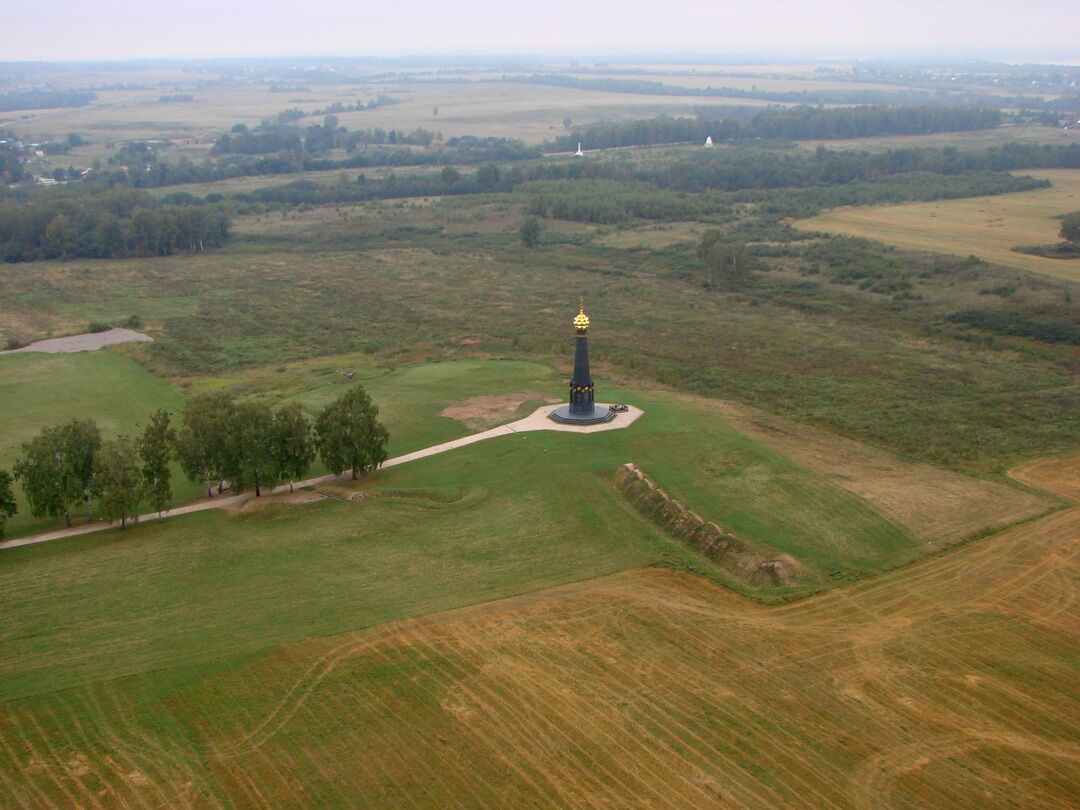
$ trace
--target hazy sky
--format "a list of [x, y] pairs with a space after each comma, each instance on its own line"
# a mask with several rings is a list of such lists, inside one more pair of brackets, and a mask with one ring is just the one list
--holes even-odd
[[139, 0], [11, 0], [0, 22], [0, 60], [15, 60], [252, 55], [410, 53], [428, 51], [517, 53], [561, 50], [684, 49], [727, 55], [764, 51], [795, 56], [974, 55], [1013, 59], [1080, 61], [1080, 0], [739, 0], [662, 0], [646, 4], [637, 0], [575, 0], [556, 3], [485, 0], [411, 0], [404, 2], [353, 0], [258, 0]]

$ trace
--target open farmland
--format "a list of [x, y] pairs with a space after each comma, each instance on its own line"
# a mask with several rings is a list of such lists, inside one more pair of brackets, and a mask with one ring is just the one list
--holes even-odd
[[973, 255], [990, 262], [1071, 280], [1080, 280], [1080, 259], [1052, 259], [1016, 252], [1012, 248], [1024, 245], [1052, 244], [1058, 241], [1059, 222], [1056, 216], [1080, 209], [1080, 170], [1043, 170], [1024, 173], [1051, 180], [1052, 188], [987, 197], [885, 206], [838, 209], [798, 223], [798, 227], [880, 240], [907, 248], [961, 256]]
[[444, 136], [471, 135], [517, 138], [534, 145], [565, 132], [562, 121], [567, 116], [579, 123], [626, 118], [644, 118], [660, 115], [692, 115], [695, 104], [765, 104], [760, 101], [699, 96], [633, 95], [508, 82], [486, 81], [393, 84], [384, 82], [342, 85], [317, 85], [304, 92], [270, 92], [268, 84], [247, 84], [190, 90], [197, 102], [160, 102], [158, 98], [172, 90], [102, 91], [94, 105], [81, 108], [0, 113], [0, 128], [15, 126], [28, 137], [41, 138], [79, 131], [94, 141], [154, 139], [180, 139], [220, 134], [239, 122], [254, 128], [263, 118], [272, 118], [287, 108], [298, 108], [309, 113], [338, 101], [345, 105], [374, 100], [379, 93], [393, 97], [397, 102], [358, 112], [338, 113], [339, 122], [350, 129], [382, 127], [409, 130], [419, 127], [442, 132]]
[[[1054, 808], [1068, 805], [1077, 790], [1080, 717], [1070, 696], [1077, 690], [1075, 604], [1080, 510], [1075, 507], [871, 582], [782, 608], [757, 607], [701, 579], [662, 570], [631, 571], [467, 608], [348, 633], [296, 641], [196, 666], [182, 666], [8, 700], [0, 713], [0, 793], [7, 803], [36, 807], [71, 804], [210, 806], [335, 806], [361, 794], [370, 805], [505, 804], [708, 806], [903, 807], [917, 805]], [[1028, 482], [1053, 488], [1041, 473], [1076, 475], [1077, 460], [1027, 471]], [[109, 538], [96, 550], [109, 556], [138, 553]]]
[[[1014, 253], [1012, 247], [1056, 242], [1059, 214], [1080, 209], [1080, 169], [1033, 169], [1053, 187], [1007, 174], [1006, 168], [1079, 166], [1080, 130], [1065, 128], [1080, 67], [978, 63], [967, 73], [898, 60], [730, 65], [521, 55], [510, 57], [320, 57], [0, 64], [5, 105], [90, 104], [0, 114], [0, 348], [129, 324], [153, 340], [71, 355], [0, 355], [0, 472], [13, 469], [27, 438], [74, 417], [96, 420], [105, 438], [141, 433], [150, 413], [199, 401], [209, 436], [190, 431], [172, 448], [198, 454], [215, 495], [185, 480], [172, 457], [172, 512], [155, 520], [143, 495], [124, 531], [81, 514], [89, 490], [101, 515], [156, 470], [107, 446], [75, 487], [62, 450], [39, 454], [37, 476], [79, 503], [73, 534], [30, 514], [20, 483], [0, 551], [0, 808], [497, 807], [1009, 808], [1065, 810], [1080, 799], [1080, 263]], [[552, 430], [537, 408], [566, 400], [579, 300], [584, 302], [597, 400], [629, 407], [598, 432]], [[325, 475], [336, 450], [379, 450], [379, 428], [328, 441], [358, 424], [342, 403], [369, 395], [387, 432], [385, 462], [353, 477]], [[527, 147], [559, 137], [558, 156]], [[320, 452], [305, 470], [305, 438]]]

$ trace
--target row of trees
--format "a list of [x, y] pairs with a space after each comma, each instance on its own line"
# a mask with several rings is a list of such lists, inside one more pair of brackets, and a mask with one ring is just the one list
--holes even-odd
[[596, 160], [541, 163], [530, 166], [523, 172], [526, 180], [596, 179], [637, 180], [678, 191], [699, 192], [710, 190], [729, 191], [840, 184], [912, 172], [928, 172], [948, 175], [976, 171], [1007, 171], [1038, 168], [1080, 168], [1080, 144], [1042, 145], [1010, 143], [1003, 146], [977, 150], [909, 148], [888, 150], [881, 153], [834, 151], [821, 147], [813, 153], [746, 146], [728, 149], [701, 150], [681, 158], [642, 165], [634, 161]]
[[302, 158], [306, 156], [319, 157], [336, 148], [353, 153], [365, 146], [416, 146], [427, 147], [438, 141], [452, 153], [457, 150], [501, 150], [509, 153], [512, 159], [540, 156], [538, 149], [525, 147], [522, 142], [500, 137], [455, 136], [443, 143], [442, 133], [421, 128], [410, 130], [384, 129], [380, 127], [350, 130], [339, 123], [335, 115], [327, 114], [322, 123], [302, 128], [288, 125], [286, 121], [264, 122], [250, 131], [245, 124], [235, 124], [230, 133], [221, 135], [212, 150], [213, 155], [239, 154], [257, 155], [283, 151], [292, 151]]
[[[21, 456], [14, 466], [14, 476], [20, 483], [34, 517], [63, 517], [69, 527], [74, 510], [85, 508], [88, 521], [97, 513], [109, 520], [120, 520], [123, 527], [138, 505], [147, 499], [160, 513], [172, 497], [169, 464], [173, 434], [169, 426], [170, 416], [165, 410], [157, 410], [151, 417], [142, 435], [136, 438], [124, 436], [103, 440], [98, 426], [91, 420], [74, 419], [65, 424], [43, 428], [37, 436], [23, 444]], [[10, 486], [10, 475], [0, 472], [0, 497], [6, 481]], [[15, 512], [12, 497], [9, 515]]]
[[525, 201], [526, 212], [539, 217], [605, 224], [613, 224], [639, 218], [661, 221], [683, 220], [722, 213], [722, 207], [715, 204], [705, 195], [686, 195], [663, 189], [648, 183], [598, 179], [579, 181], [541, 181], [527, 182], [517, 187], [517, 191]]
[[[172, 499], [171, 464], [175, 458], [190, 481], [204, 485], [209, 497], [228, 486], [235, 494], [253, 490], [255, 495], [286, 480], [292, 485], [308, 473], [317, 455], [335, 476], [350, 470], [353, 478], [376, 469], [386, 458], [387, 430], [378, 418], [378, 409], [359, 383], [321, 410], [312, 424], [295, 402], [274, 410], [261, 402], [237, 402], [225, 392], [194, 397], [184, 409], [179, 430], [172, 427], [170, 414], [164, 410], [154, 411], [140, 436], [103, 439], [94, 421], [74, 419], [65, 424], [46, 428], [24, 445], [13, 470], [35, 517], [63, 517], [69, 527], [73, 512], [85, 508], [88, 521], [97, 515], [125, 526], [145, 502], [161, 515]], [[0, 534], [6, 517], [16, 513], [10, 474], [0, 470]]]
[[[125, 185], [146, 188], [256, 176], [381, 166], [415, 166], [472, 165], [494, 160], [518, 161], [541, 157], [540, 149], [510, 138], [463, 136], [449, 138], [438, 151], [411, 149], [410, 144], [430, 142], [431, 132], [426, 130], [402, 131], [360, 130], [342, 135], [322, 126], [307, 129], [267, 133], [259, 131], [221, 136], [214, 148], [215, 157], [196, 162], [185, 156], [173, 161], [165, 158], [163, 150], [170, 147], [138, 142], [125, 145], [103, 165], [82, 179], [82, 185], [97, 188]], [[7, 170], [3, 150], [0, 146], [0, 177], [4, 171], [21, 174], [22, 170], [17, 160]], [[342, 158], [328, 157], [329, 150], [342, 145], [350, 154]]]
[[0, 94], [0, 111], [4, 112], [17, 110], [44, 109], [84, 106], [97, 98], [96, 93], [84, 90], [33, 89], [31, 90], [21, 90]]

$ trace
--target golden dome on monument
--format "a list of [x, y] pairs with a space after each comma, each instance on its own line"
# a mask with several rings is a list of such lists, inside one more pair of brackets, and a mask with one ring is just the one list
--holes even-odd
[[584, 310], [584, 301], [582, 296], [578, 315], [573, 320], [573, 324], [576, 330], [580, 333], [586, 332], [590, 324], [589, 319]]

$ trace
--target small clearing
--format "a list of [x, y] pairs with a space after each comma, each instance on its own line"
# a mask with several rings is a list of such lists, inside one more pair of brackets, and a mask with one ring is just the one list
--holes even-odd
[[528, 391], [498, 395], [483, 395], [448, 404], [439, 415], [457, 420], [473, 430], [482, 430], [505, 422], [517, 415], [521, 407], [527, 403], [552, 404], [560, 400], [542, 392]]
[[114, 328], [101, 332], [87, 333], [65, 337], [49, 339], [34, 342], [24, 347], [0, 352], [0, 355], [30, 352], [56, 354], [98, 350], [108, 346], [133, 342], [146, 342], [154, 340], [150, 336], [126, 328]]

